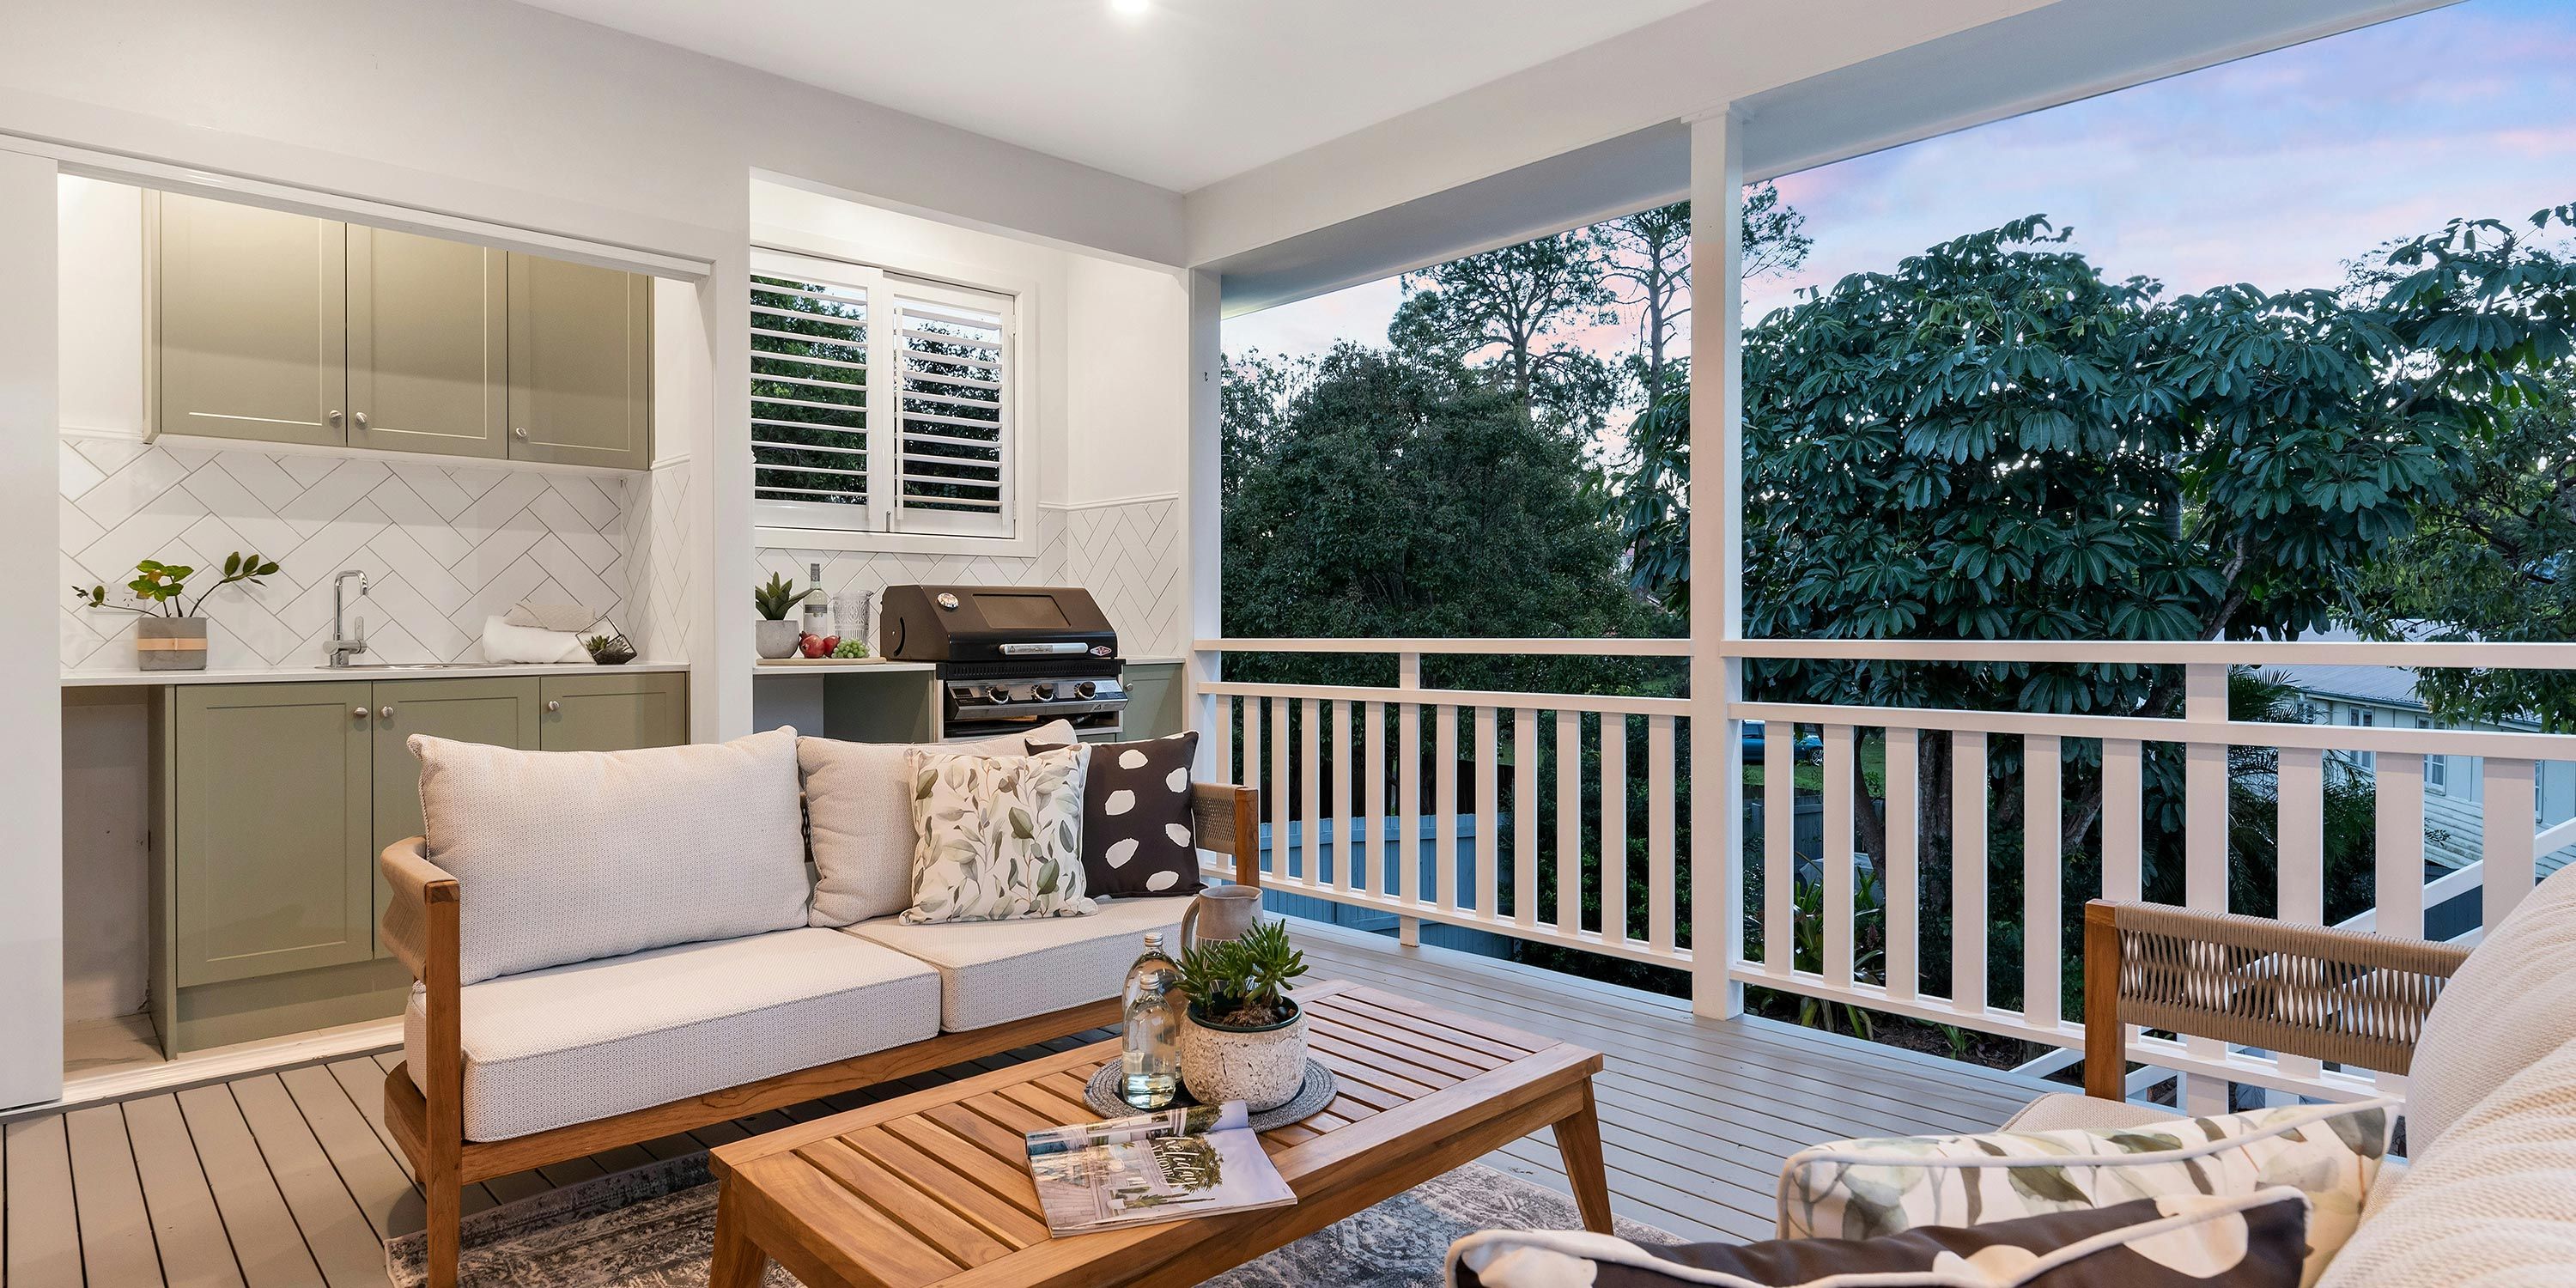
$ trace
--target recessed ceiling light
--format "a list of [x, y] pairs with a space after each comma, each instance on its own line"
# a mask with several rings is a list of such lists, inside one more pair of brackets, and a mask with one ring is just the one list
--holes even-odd
[[1150, 0], [1110, 0], [1113, 11], [1123, 16], [1135, 17], [1144, 15], [1150, 8]]

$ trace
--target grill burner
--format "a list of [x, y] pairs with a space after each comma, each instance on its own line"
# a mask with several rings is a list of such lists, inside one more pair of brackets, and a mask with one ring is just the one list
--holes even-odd
[[1088, 592], [1077, 588], [988, 587], [903, 585], [886, 588], [880, 624], [880, 651], [887, 659], [936, 663], [943, 695], [943, 738], [972, 739], [1031, 729], [1055, 719], [1068, 719], [1084, 735], [1116, 737], [1127, 698], [1114, 632]]

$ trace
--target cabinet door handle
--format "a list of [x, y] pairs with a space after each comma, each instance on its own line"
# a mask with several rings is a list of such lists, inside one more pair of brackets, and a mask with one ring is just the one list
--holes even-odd
[[333, 427], [341, 427], [343, 412], [335, 407], [328, 412], [328, 422]]
[[546, 710], [550, 713], [556, 713], [560, 711], [561, 705], [559, 700], [549, 700], [546, 704]]
[[389, 705], [379, 708], [379, 714], [382, 719], [389, 721], [393, 719], [395, 714], [394, 708]]
[[362, 412], [354, 413], [354, 423], [356, 427], [362, 430], [368, 428], [368, 418], [366, 414]]
[[354, 718], [364, 720], [369, 714], [365, 707], [362, 706], [354, 708], [352, 714]]
[[512, 430], [513, 435], [518, 439], [525, 440], [529, 438], [529, 431], [523, 427], [517, 427]]

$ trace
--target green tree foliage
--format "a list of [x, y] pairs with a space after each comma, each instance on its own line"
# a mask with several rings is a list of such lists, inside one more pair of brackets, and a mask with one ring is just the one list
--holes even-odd
[[827, 503], [857, 503], [863, 495], [845, 486], [868, 469], [868, 456], [855, 445], [865, 423], [867, 318], [865, 308], [854, 300], [834, 297], [825, 286], [757, 274], [752, 279], [751, 327], [766, 334], [753, 337], [753, 438], [770, 446], [755, 484], [759, 499]]
[[1591, 430], [1603, 425], [1617, 393], [1611, 366], [1569, 338], [1570, 331], [1616, 322], [1615, 297], [1599, 245], [1581, 229], [1467, 256], [1402, 276], [1404, 298], [1388, 330], [1393, 345], [1426, 361], [1447, 357], [1463, 368], [1480, 369], [1530, 417]]

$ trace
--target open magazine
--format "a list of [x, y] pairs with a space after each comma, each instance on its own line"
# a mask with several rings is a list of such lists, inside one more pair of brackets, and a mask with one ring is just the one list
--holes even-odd
[[1293, 1204], [1295, 1197], [1249, 1127], [1245, 1103], [1232, 1101], [1216, 1106], [1190, 1106], [1085, 1125], [1063, 1126], [1027, 1134], [1026, 1147], [1040, 1202], [1052, 1233], [1060, 1235]]

